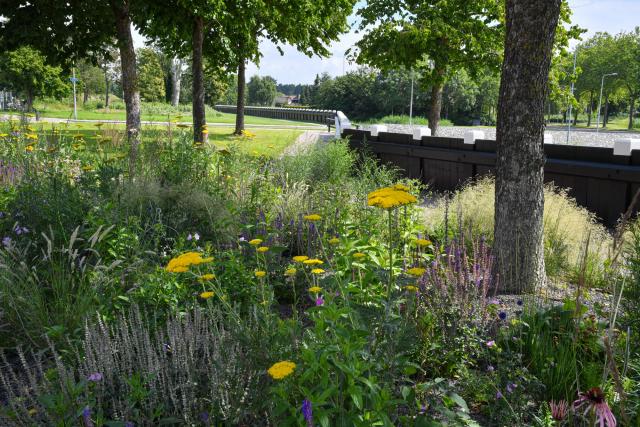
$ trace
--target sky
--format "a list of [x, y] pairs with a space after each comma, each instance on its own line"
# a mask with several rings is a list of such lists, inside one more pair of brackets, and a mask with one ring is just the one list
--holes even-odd
[[[361, 35], [352, 30], [330, 45], [331, 56], [327, 58], [309, 57], [299, 52], [292, 46], [281, 46], [285, 55], [281, 56], [275, 45], [270, 42], [261, 42], [261, 51], [263, 55], [259, 65], [251, 64], [247, 67], [247, 77], [257, 74], [262, 76], [269, 75], [275, 78], [278, 83], [300, 83], [307, 84], [312, 83], [316, 75], [326, 72], [335, 77], [358, 67], [356, 64], [350, 64], [343, 54], [360, 39]], [[640, 0], [568, 0], [573, 12], [572, 23], [588, 30], [582, 37], [587, 38], [596, 33], [605, 31], [614, 34], [623, 31], [629, 31], [640, 25]], [[135, 38], [138, 45], [144, 42], [138, 34]]]

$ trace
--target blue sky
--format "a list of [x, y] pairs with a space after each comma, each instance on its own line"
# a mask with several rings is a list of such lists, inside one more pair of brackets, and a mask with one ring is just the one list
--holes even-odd
[[[352, 31], [345, 34], [330, 46], [332, 56], [328, 58], [308, 57], [301, 53], [291, 46], [283, 46], [284, 55], [282, 57], [275, 46], [269, 42], [262, 43], [261, 48], [263, 55], [259, 67], [254, 64], [250, 64], [246, 72], [249, 77], [255, 74], [272, 76], [280, 83], [312, 83], [315, 75], [326, 71], [333, 76], [340, 75], [344, 72], [357, 68], [355, 64], [349, 64], [344, 57], [344, 52], [359, 40], [359, 35]], [[613, 34], [623, 31], [628, 31], [640, 25], [640, 0], [568, 0], [573, 11], [573, 22], [588, 30], [584, 37], [588, 37], [598, 31], [606, 31]]]

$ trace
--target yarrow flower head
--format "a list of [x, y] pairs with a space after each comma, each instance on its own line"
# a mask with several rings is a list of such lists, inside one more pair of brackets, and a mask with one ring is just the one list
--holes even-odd
[[287, 276], [291, 277], [296, 275], [297, 271], [295, 268], [290, 268], [284, 271], [285, 276]]
[[415, 242], [416, 245], [420, 247], [425, 247], [431, 245], [431, 241], [426, 239], [417, 239]]
[[304, 264], [307, 265], [322, 265], [324, 262], [322, 260], [313, 258], [315, 259], [308, 259], [303, 261]]
[[258, 239], [253, 239], [248, 242], [248, 243], [253, 246], [259, 246], [263, 241], [264, 240]]
[[592, 411], [595, 415], [596, 419], [596, 424], [602, 427], [615, 427], [617, 423], [615, 417], [607, 403], [603, 391], [598, 387], [594, 387], [586, 392], [580, 393], [577, 400], [573, 404], [575, 410], [584, 409], [583, 414], [585, 416]]
[[366, 257], [366, 254], [359, 252], [357, 252], [353, 254], [353, 258], [358, 259], [362, 259]]
[[308, 291], [314, 293], [318, 293], [322, 291], [322, 288], [318, 286], [314, 286], [308, 289]]
[[418, 277], [422, 276], [426, 271], [426, 269], [418, 267], [414, 267], [409, 269], [406, 271], [407, 274]]
[[261, 246], [256, 248], [256, 251], [260, 253], [264, 253], [268, 251], [269, 251], [269, 247], [265, 246]]
[[293, 261], [296, 262], [301, 263], [309, 259], [309, 257], [307, 256], [302, 255], [298, 255], [293, 257]]
[[269, 368], [267, 372], [273, 379], [280, 380], [292, 374], [296, 367], [296, 363], [289, 361], [281, 361], [274, 364]]
[[313, 274], [320, 275], [318, 274], [322, 274], [326, 271], [320, 268], [314, 268], [316, 269], [312, 269], [311, 272]]
[[210, 298], [214, 296], [214, 292], [210, 291], [205, 291], [207, 292], [203, 292], [200, 294], [200, 298], [205, 299], [205, 300]]
[[321, 220], [322, 218], [320, 215], [316, 214], [312, 214], [308, 215], [305, 215], [303, 218], [308, 221], [312, 221], [312, 222]]
[[255, 271], [254, 275], [259, 278], [265, 277], [266, 276], [266, 272], [261, 270], [257, 270], [259, 271]]
[[336, 245], [340, 243], [340, 239], [336, 237], [329, 239], [328, 243], [332, 245]]
[[212, 257], [203, 258], [201, 254], [197, 252], [187, 252], [176, 257], [170, 260], [165, 269], [168, 272], [179, 273], [188, 271], [189, 267], [193, 265], [198, 265], [209, 262], [214, 261]]
[[201, 281], [209, 281], [214, 279], [215, 277], [215, 275], [211, 273], [209, 274], [205, 274], [198, 277], [198, 280]]
[[411, 285], [407, 285], [406, 287], [405, 285], [405, 289], [410, 292], [418, 292], [419, 289], [415, 286]]
[[385, 187], [374, 191], [368, 194], [368, 206], [374, 206], [385, 209], [392, 209], [417, 202], [417, 198], [408, 192], [408, 188], [400, 184], [392, 187]]

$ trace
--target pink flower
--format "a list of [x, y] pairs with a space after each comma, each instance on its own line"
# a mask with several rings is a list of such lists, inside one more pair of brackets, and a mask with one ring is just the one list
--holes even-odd
[[574, 408], [576, 411], [581, 408], [584, 408], [583, 416], [584, 416], [593, 411], [596, 417], [596, 424], [600, 427], [615, 427], [617, 424], [615, 417], [612, 412], [607, 403], [603, 392], [599, 387], [595, 387], [583, 393], [579, 393], [578, 398], [573, 404]]
[[318, 306], [322, 306], [324, 303], [324, 299], [322, 297], [318, 297], [315, 301], [315, 305]]
[[549, 404], [551, 411], [552, 418], [556, 421], [561, 421], [565, 419], [568, 413], [568, 402], [565, 400], [561, 400], [557, 402], [553, 399]]
[[496, 344], [494, 340], [491, 340], [486, 343], [486, 346], [490, 348], [495, 346], [495, 344]]

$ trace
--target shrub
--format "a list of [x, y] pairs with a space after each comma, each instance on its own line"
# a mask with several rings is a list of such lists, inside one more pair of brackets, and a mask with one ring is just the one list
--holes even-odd
[[[571, 279], [576, 279], [579, 275], [586, 242], [590, 242], [588, 247], [586, 283], [595, 286], [604, 286], [605, 263], [612, 240], [605, 227], [599, 224], [594, 215], [585, 208], [578, 206], [574, 199], [569, 197], [566, 190], [560, 189], [550, 184], [545, 186], [544, 230], [545, 262], [548, 274], [552, 276], [566, 276]], [[433, 206], [425, 209], [424, 215], [427, 228], [433, 233], [440, 236], [453, 235], [462, 231], [474, 236], [486, 236], [490, 245], [493, 239], [494, 215], [494, 182], [492, 178], [486, 177], [468, 185], [451, 196], [450, 200], [441, 197]], [[448, 227], [445, 231], [445, 221]]]

